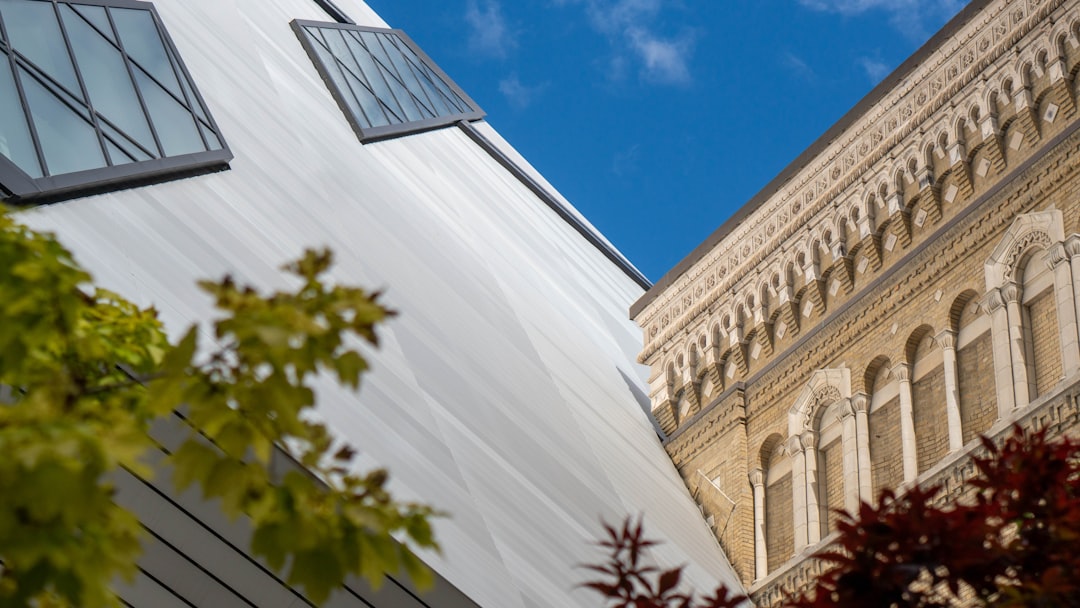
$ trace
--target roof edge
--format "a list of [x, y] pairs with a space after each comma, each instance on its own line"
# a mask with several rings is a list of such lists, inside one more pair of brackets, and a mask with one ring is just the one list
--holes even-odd
[[764, 204], [801, 170], [820, 154], [837, 138], [898, 85], [948, 39], [977, 15], [994, 0], [973, 0], [951, 19], [925, 43], [887, 76], [758, 192], [685, 257], [653, 284], [644, 295], [631, 305], [629, 312], [630, 319], [635, 319], [654, 300]]

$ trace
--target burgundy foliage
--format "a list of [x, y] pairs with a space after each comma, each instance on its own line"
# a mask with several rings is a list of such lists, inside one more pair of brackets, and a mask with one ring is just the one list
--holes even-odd
[[[941, 500], [939, 486], [910, 488], [899, 496], [885, 489], [875, 505], [863, 503], [855, 517], [843, 512], [837, 524], [838, 538], [815, 555], [830, 564], [811, 589], [785, 603], [790, 608], [876, 608], [886, 606], [932, 608], [958, 605], [961, 597], [965, 606], [1020, 607], [1080, 606], [1080, 441], [1067, 437], [1049, 440], [1046, 431], [1029, 432], [1016, 425], [1000, 443], [983, 437], [982, 452], [971, 456], [976, 474], [966, 483], [977, 491], [958, 503]], [[739, 598], [728, 598], [726, 589], [718, 589], [715, 598], [696, 605], [690, 597], [673, 592], [682, 569], [663, 571], [641, 565], [641, 550], [653, 543], [641, 539], [641, 525], [627, 522], [620, 531], [607, 527], [610, 540], [599, 544], [613, 551], [608, 565], [590, 567], [606, 578], [585, 584], [607, 598], [608, 606], [634, 608], [694, 608], [738, 605]]]

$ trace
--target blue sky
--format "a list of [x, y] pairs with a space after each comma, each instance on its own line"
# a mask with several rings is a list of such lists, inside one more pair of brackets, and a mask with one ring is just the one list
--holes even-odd
[[390, 25], [404, 29], [488, 114], [487, 119], [580, 210], [650, 279], [658, 280], [964, 6], [963, 0], [440, 0], [366, 0]]

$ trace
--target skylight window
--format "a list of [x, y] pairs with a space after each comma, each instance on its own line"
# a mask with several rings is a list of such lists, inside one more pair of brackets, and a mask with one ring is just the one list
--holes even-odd
[[438, 127], [464, 120], [478, 119], [484, 115], [480, 108], [401, 31], [342, 24], [296, 20], [292, 24], [303, 45], [360, 139], [366, 141]]
[[106, 187], [225, 164], [232, 157], [151, 4], [132, 0], [86, 0], [80, 3], [61, 0], [1, 0], [0, 5], [0, 182], [3, 198], [14, 200], [46, 198], [77, 190]]

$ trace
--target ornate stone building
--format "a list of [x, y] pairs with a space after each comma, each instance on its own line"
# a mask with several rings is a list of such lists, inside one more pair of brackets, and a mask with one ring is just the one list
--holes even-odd
[[650, 366], [652, 412], [666, 436], [666, 448], [758, 605], [771, 605], [812, 578], [819, 565], [806, 557], [830, 537], [838, 508], [852, 509], [883, 489], [930, 482], [944, 484], [949, 498], [963, 491], [978, 433], [999, 434], [1014, 422], [1062, 431], [1077, 425], [1080, 378], [1080, 117], [1076, 108], [1080, 65], [1080, 0], [976, 0], [632, 307], [631, 315], [645, 332], [640, 361]]

